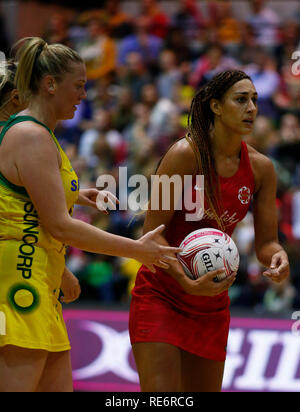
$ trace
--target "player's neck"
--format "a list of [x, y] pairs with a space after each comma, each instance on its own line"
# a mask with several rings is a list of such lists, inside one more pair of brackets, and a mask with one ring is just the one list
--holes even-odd
[[222, 127], [216, 127], [212, 133], [212, 138], [213, 148], [215, 155], [219, 155], [230, 158], [239, 157], [241, 149], [241, 142], [242, 138], [239, 134], [235, 134], [230, 131], [230, 132]]
[[55, 115], [55, 113], [52, 107], [46, 102], [42, 99], [40, 99], [36, 97], [29, 103], [28, 108], [23, 111], [21, 115], [26, 115], [34, 117], [36, 119], [42, 123], [52, 130], [56, 128], [57, 123], [57, 119]]

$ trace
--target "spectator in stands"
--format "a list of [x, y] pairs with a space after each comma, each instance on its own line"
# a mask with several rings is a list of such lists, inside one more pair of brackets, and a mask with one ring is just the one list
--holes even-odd
[[262, 154], [269, 156], [272, 149], [274, 145], [278, 144], [279, 140], [278, 134], [275, 130], [274, 124], [268, 116], [259, 115], [256, 119], [253, 131], [253, 133], [245, 139], [247, 142], [249, 144]]
[[117, 166], [122, 163], [126, 155], [127, 148], [122, 135], [116, 130], [112, 129], [112, 116], [110, 111], [99, 109], [94, 112], [94, 128], [86, 131], [82, 136], [79, 149], [79, 154], [84, 157], [90, 166], [96, 166], [100, 164], [102, 168], [110, 168], [114, 165]]
[[179, 66], [183, 63], [189, 62], [193, 60], [193, 52], [191, 48], [191, 43], [186, 41], [184, 37], [182, 32], [182, 28], [175, 26], [171, 26], [166, 37], [164, 41], [164, 48], [173, 51], [177, 57], [178, 62]]
[[67, 19], [65, 15], [61, 13], [54, 13], [50, 18], [49, 22], [49, 26], [44, 35], [45, 41], [51, 44], [60, 43], [65, 45], [69, 47], [73, 46], [71, 39], [69, 35], [69, 24]]
[[230, 69], [238, 68], [238, 62], [231, 57], [226, 55], [223, 48], [220, 44], [217, 43], [213, 44], [209, 44], [203, 56], [196, 62], [195, 67], [190, 77], [189, 82], [196, 89], [200, 87], [214, 77], [218, 73]]
[[280, 43], [279, 35], [280, 19], [277, 13], [271, 8], [267, 6], [265, 0], [250, 0], [251, 12], [248, 18], [246, 19], [246, 23], [250, 26], [253, 31], [257, 46], [261, 46], [271, 53], [274, 54], [276, 50]]
[[141, 16], [136, 19], [134, 28], [135, 30], [134, 34], [127, 36], [119, 42], [118, 62], [118, 66], [122, 66], [126, 64], [126, 59], [129, 54], [133, 52], [139, 53], [142, 57], [144, 64], [148, 67], [156, 66], [158, 57], [163, 45], [163, 42], [161, 38], [152, 34], [151, 33], [151, 26], [147, 17]]
[[295, 287], [291, 284], [291, 280], [289, 279], [280, 284], [274, 284], [269, 281], [269, 286], [264, 295], [263, 300], [264, 307], [266, 312], [278, 315], [281, 315], [289, 313], [292, 310], [293, 306], [294, 299], [296, 295], [296, 291]]
[[118, 88], [118, 97], [116, 105], [112, 110], [113, 122], [113, 126], [121, 133], [131, 125], [134, 120], [133, 107], [134, 103], [133, 94], [131, 88], [126, 86], [122, 86]]
[[83, 123], [87, 122], [91, 119], [92, 115], [92, 108], [89, 101], [85, 100], [87, 101], [82, 101], [74, 115], [73, 119], [64, 120], [59, 123], [56, 130], [57, 137], [58, 137], [62, 146], [66, 151], [68, 145], [72, 145], [77, 147], [80, 141], [82, 130], [83, 132]]
[[290, 173], [293, 180], [295, 180], [291, 182], [295, 185], [300, 185], [300, 171], [299, 167], [300, 161], [300, 143], [299, 122], [299, 118], [293, 115], [289, 114], [281, 117], [281, 122], [279, 132], [280, 141], [279, 141], [278, 145], [273, 148], [272, 153], [272, 157]]
[[277, 91], [274, 95], [274, 102], [276, 106], [280, 111], [281, 115], [288, 112], [296, 114], [299, 118], [300, 114], [300, 75], [294, 74], [292, 68], [294, 61], [288, 58], [284, 63], [280, 75], [280, 83]]
[[88, 27], [88, 38], [79, 46], [79, 52], [86, 64], [88, 81], [92, 81], [92, 82], [110, 77], [114, 72], [116, 68], [116, 63], [117, 49], [114, 40], [109, 37], [108, 30], [108, 23], [102, 18], [93, 17], [88, 22], [87, 29]]
[[253, 49], [253, 63], [250, 64], [244, 67], [244, 71], [250, 76], [258, 93], [258, 101], [260, 114], [267, 116], [275, 120], [278, 114], [273, 102], [273, 96], [280, 84], [280, 78], [277, 72], [274, 58], [261, 48]]
[[144, 85], [152, 82], [152, 77], [142, 56], [139, 52], [130, 52], [126, 55], [126, 59], [124, 65], [118, 69], [118, 81], [120, 85], [126, 87], [130, 88], [133, 96], [134, 101], [139, 101], [141, 98], [141, 91]]
[[291, 113], [287, 113], [281, 117], [280, 123], [280, 127], [278, 131], [278, 135], [281, 143], [287, 144], [291, 143], [300, 142], [300, 122], [299, 118], [295, 115]]
[[105, 110], [111, 110], [116, 104], [117, 97], [115, 88], [113, 87], [113, 83], [107, 78], [101, 80], [95, 83], [92, 89], [89, 89], [89, 94], [90, 102], [92, 107], [92, 111], [97, 110], [95, 109], [101, 108]]
[[215, 31], [216, 41], [220, 43], [230, 55], [237, 57], [239, 52], [240, 44], [242, 39], [241, 32], [242, 31], [241, 24], [232, 14], [232, 2], [229, 0], [221, 0], [217, 1], [213, 1], [209, 2], [210, 12], [211, 12], [210, 29]]
[[129, 175], [137, 174], [141, 174], [149, 178], [153, 173], [158, 162], [159, 158], [155, 150], [155, 142], [149, 135], [151, 125], [150, 121], [151, 109], [146, 103], [137, 103], [134, 107], [135, 120], [127, 133], [127, 138], [129, 150], [128, 159]]
[[176, 114], [178, 111], [177, 107], [174, 102], [168, 99], [159, 96], [157, 87], [153, 84], [148, 84], [143, 87], [142, 91], [142, 95], [141, 102], [148, 106], [151, 111], [150, 117], [149, 128], [148, 133], [149, 137], [156, 141], [160, 140], [163, 136], [169, 136], [170, 132], [171, 120], [172, 115]]
[[168, 31], [169, 23], [169, 19], [167, 15], [163, 11], [158, 4], [157, 0], [141, 0], [141, 10], [140, 15], [148, 18], [150, 29], [150, 33], [163, 39], [164, 39]]
[[131, 34], [133, 21], [132, 17], [121, 9], [120, 4], [120, 0], [116, 0], [112, 1], [111, 0], [107, 0], [105, 5], [104, 14], [106, 17], [109, 24], [111, 37], [116, 39], [120, 39], [130, 34]]
[[84, 288], [88, 288], [88, 292], [96, 299], [104, 303], [110, 303], [115, 301], [114, 288], [114, 268], [113, 263], [111, 258], [106, 258], [103, 256], [100, 255], [96, 256], [91, 256], [90, 260], [80, 272], [80, 281]]
[[175, 54], [172, 50], [165, 49], [161, 52], [159, 60], [161, 72], [157, 77], [157, 86], [160, 97], [166, 98], [171, 100], [174, 96], [174, 89], [178, 84], [182, 82], [182, 74], [178, 66], [177, 58]]
[[202, 13], [198, 7], [196, 0], [179, 0], [179, 6], [177, 10], [172, 17], [172, 25], [180, 30], [183, 34], [183, 40], [189, 45], [195, 38], [197, 34], [199, 28], [204, 28], [206, 24], [204, 17]]
[[292, 199], [292, 232], [294, 239], [298, 240], [299, 242], [300, 238], [300, 192], [299, 187], [298, 189], [294, 191]]
[[295, 20], [287, 20], [282, 24], [281, 29], [281, 44], [278, 49], [278, 64], [277, 66], [280, 71], [284, 63], [290, 60], [293, 54], [296, 50], [300, 50], [300, 44], [298, 45], [300, 38], [300, 23]]

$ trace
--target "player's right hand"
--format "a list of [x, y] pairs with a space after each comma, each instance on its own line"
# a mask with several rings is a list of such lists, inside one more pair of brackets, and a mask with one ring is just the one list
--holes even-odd
[[176, 254], [181, 252], [183, 250], [181, 248], [166, 246], [160, 244], [154, 239], [159, 235], [165, 230], [165, 225], [160, 225], [160, 226], [144, 235], [137, 241], [140, 246], [136, 258], [139, 262], [143, 263], [152, 273], [156, 272], [155, 266], [165, 269], [169, 268], [168, 262], [173, 261], [177, 261]]
[[230, 288], [234, 282], [236, 278], [237, 272], [233, 272], [232, 274], [220, 281], [216, 281], [216, 277], [221, 275], [225, 273], [225, 267], [217, 270], [209, 272], [199, 278], [195, 280], [192, 280], [187, 277], [184, 288], [187, 293], [198, 296], [216, 296], [224, 292]]

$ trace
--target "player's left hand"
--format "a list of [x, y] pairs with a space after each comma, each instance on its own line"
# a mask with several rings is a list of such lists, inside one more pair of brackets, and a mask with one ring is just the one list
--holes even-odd
[[77, 204], [84, 206], [89, 206], [99, 210], [104, 213], [108, 215], [109, 213], [107, 210], [108, 206], [112, 210], [116, 210], [116, 204], [119, 204], [119, 200], [110, 192], [105, 190], [100, 191], [94, 187], [90, 189], [82, 189], [79, 191], [79, 195], [78, 199]]
[[274, 254], [272, 258], [270, 267], [266, 270], [263, 273], [263, 275], [271, 279], [273, 282], [280, 283], [289, 277], [290, 273], [290, 267], [288, 257], [285, 251], [282, 250]]
[[69, 269], [65, 268], [65, 270], [63, 274], [61, 286], [60, 288], [64, 296], [59, 299], [63, 303], [70, 303], [76, 301], [79, 297], [81, 293], [81, 290], [80, 285], [78, 280], [75, 276]]

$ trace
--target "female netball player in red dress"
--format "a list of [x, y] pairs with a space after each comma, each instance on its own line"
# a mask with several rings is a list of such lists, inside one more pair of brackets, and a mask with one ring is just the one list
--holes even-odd
[[[179, 199], [173, 199], [170, 210], [148, 210], [144, 226], [145, 233], [160, 224], [166, 224], [165, 237], [161, 236], [161, 243], [177, 246], [191, 232], [199, 228], [212, 227], [223, 230], [231, 236], [235, 227], [247, 214], [252, 197], [255, 232], [255, 243], [257, 258], [268, 269], [263, 273], [277, 283], [289, 276], [289, 264], [287, 255], [278, 242], [276, 199], [276, 175], [271, 161], [243, 142], [243, 138], [251, 133], [257, 112], [257, 93], [251, 79], [242, 71], [226, 71], [216, 76], [196, 94], [193, 100], [189, 117], [188, 134], [172, 146], [162, 160], [156, 175], [179, 176], [202, 174], [205, 178], [205, 213], [201, 221], [185, 221], [186, 210], [179, 211], [174, 206]], [[139, 271], [133, 291], [130, 315], [130, 335], [142, 391], [207, 392], [221, 391], [230, 319], [228, 289], [235, 280], [236, 273], [218, 283], [213, 280], [220, 271], [211, 272], [196, 280], [188, 278], [179, 262], [173, 262], [168, 270], [159, 269], [154, 275], [143, 265]]]

